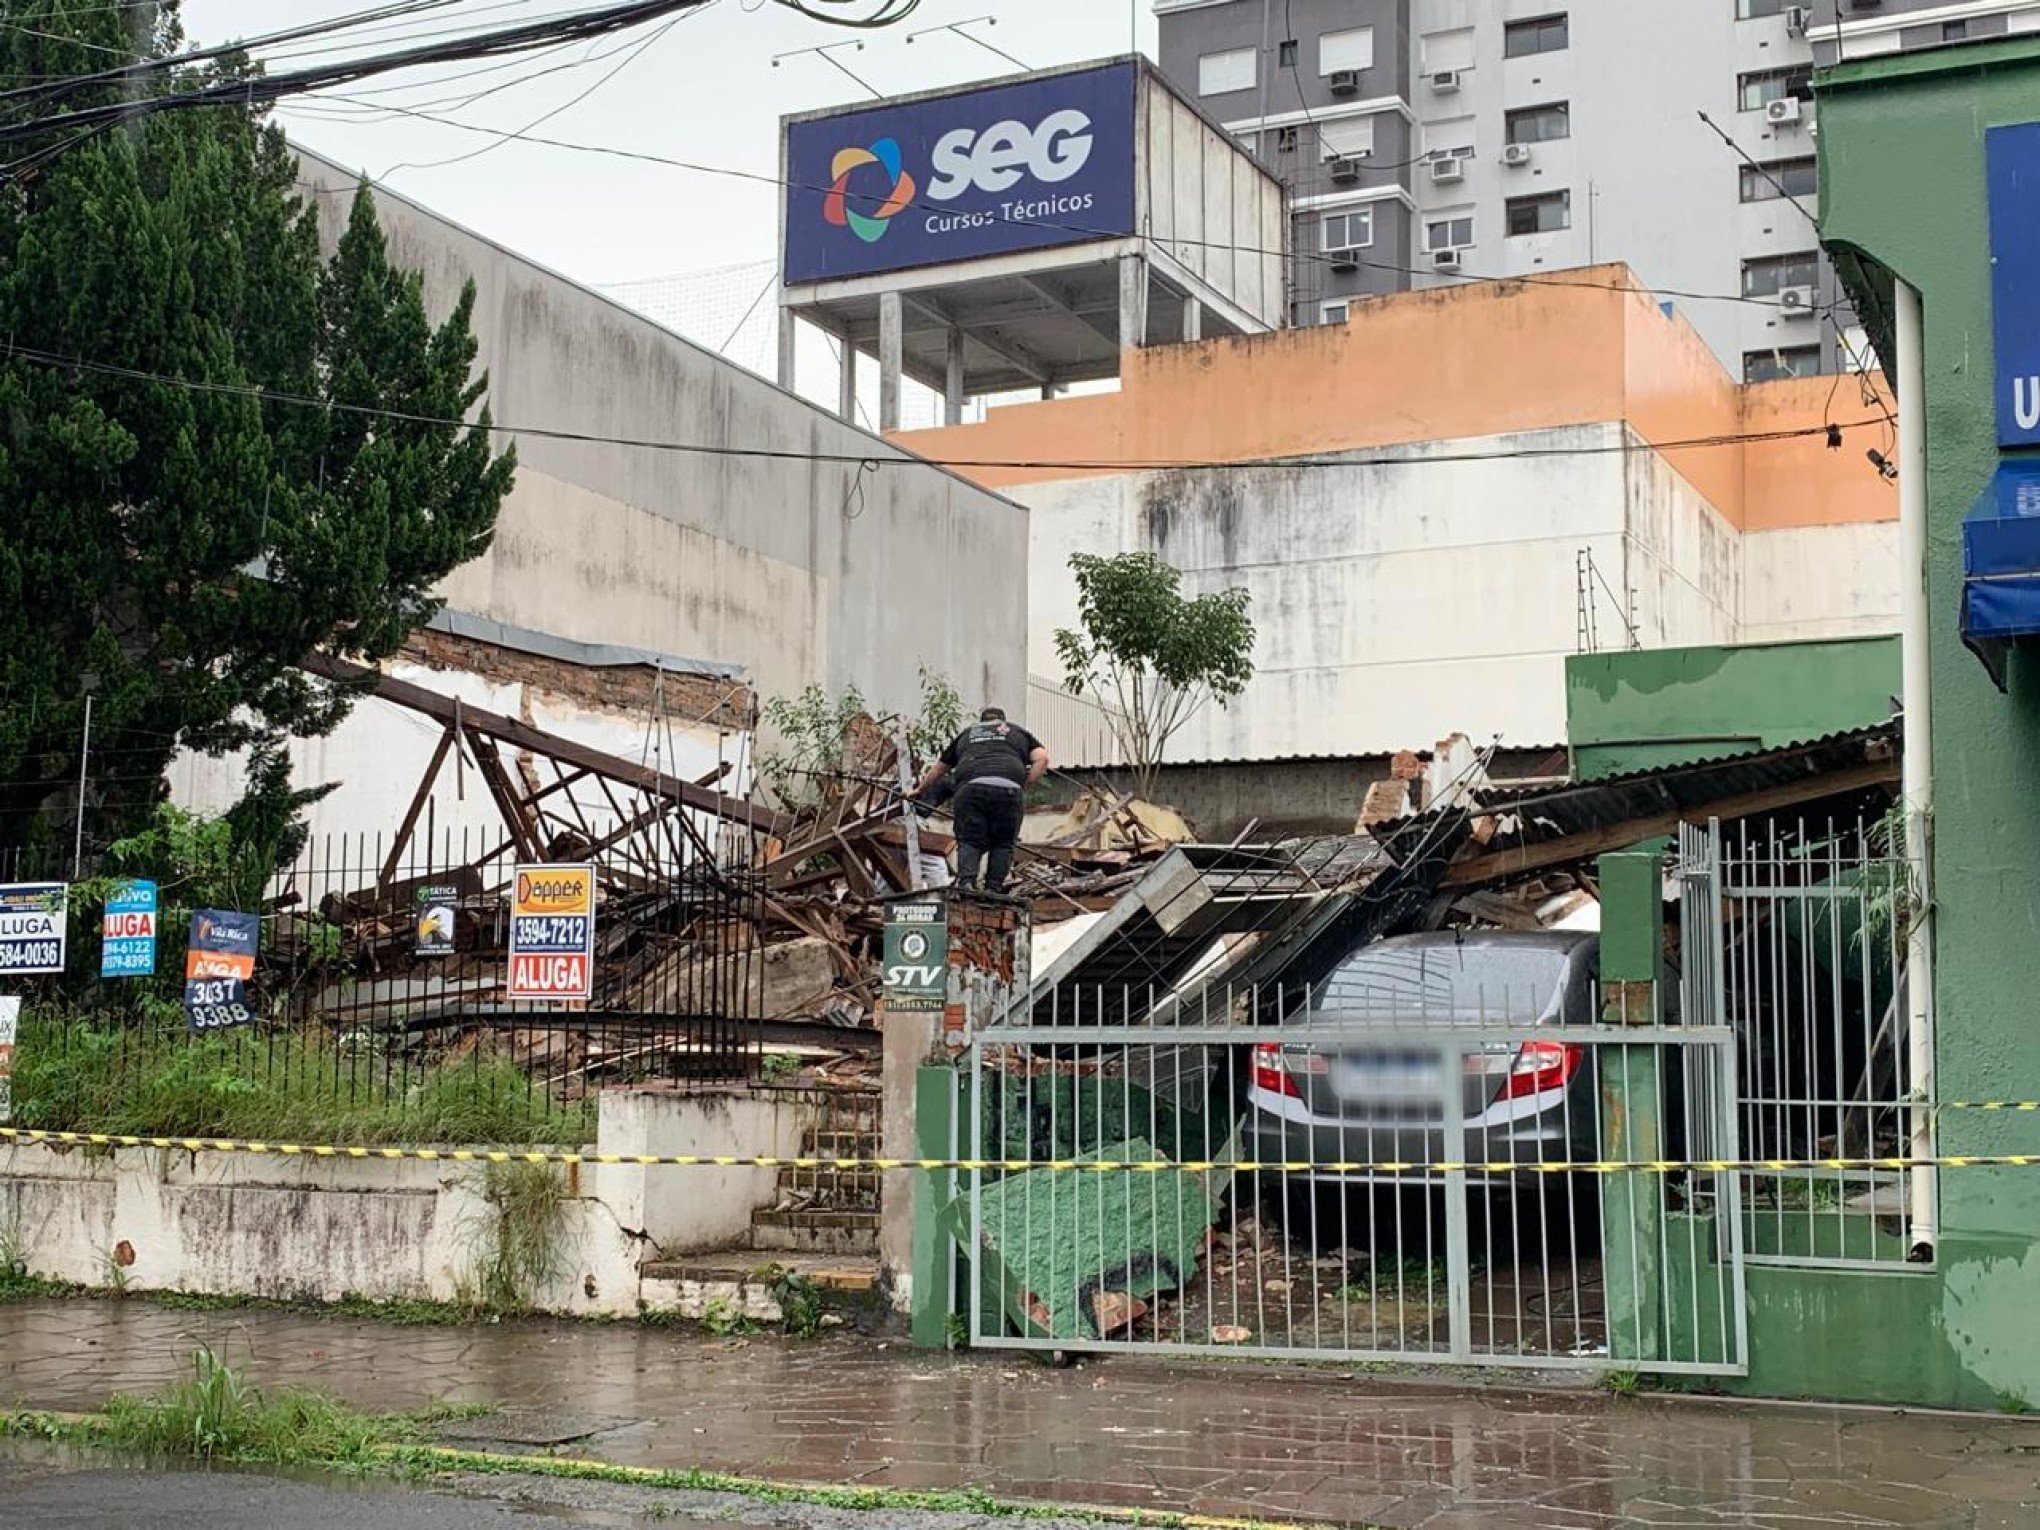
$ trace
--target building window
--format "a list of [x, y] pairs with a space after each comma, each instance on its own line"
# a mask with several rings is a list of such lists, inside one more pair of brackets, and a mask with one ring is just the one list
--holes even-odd
[[1298, 62], [1298, 42], [1294, 39], [1286, 39], [1279, 42], [1277, 63], [1279, 68], [1295, 68]]
[[1375, 119], [1371, 116], [1327, 121], [1318, 125], [1318, 137], [1322, 157], [1327, 160], [1346, 158], [1365, 158], [1373, 155], [1375, 138]]
[[1256, 84], [1256, 49], [1247, 48], [1202, 55], [1198, 64], [1199, 94], [1209, 96], [1250, 89]]
[[1818, 376], [1822, 369], [1822, 350], [1818, 344], [1745, 352], [1744, 369], [1745, 383], [1755, 383], [1790, 378]]
[[1795, 0], [1737, 0], [1737, 18], [1746, 20], [1781, 15], [1791, 8]]
[[1776, 199], [1782, 196], [1796, 197], [1816, 195], [1818, 188], [1817, 158], [1809, 156], [1743, 167], [1740, 173], [1740, 199], [1746, 203]]
[[1474, 242], [1473, 217], [1469, 214], [1432, 221], [1426, 225], [1426, 250], [1430, 252], [1470, 248]]
[[1942, 23], [1941, 39], [1944, 43], [1964, 41], [1969, 37], [1967, 20], [1954, 20]]
[[1811, 65], [1746, 73], [1739, 76], [1739, 110], [1757, 112], [1778, 99], [1794, 98], [1804, 101], [1812, 101]]
[[1325, 324], [1343, 324], [1348, 321], [1350, 308], [1346, 301], [1328, 301], [1321, 306], [1321, 322]]
[[1535, 55], [1565, 50], [1569, 45], [1569, 17], [1562, 13], [1508, 23], [1504, 30], [1505, 56], [1511, 58]]
[[1329, 253], [1370, 248], [1373, 243], [1373, 209], [1363, 207], [1324, 215], [1322, 222], [1322, 248]]
[[1341, 71], [1361, 71], [1374, 67], [1374, 28], [1362, 27], [1323, 33], [1319, 39], [1319, 73], [1321, 77]]
[[1528, 144], [1569, 138], [1569, 103], [1560, 102], [1510, 111], [1505, 114], [1506, 142], [1510, 144]]
[[1508, 235], [1512, 237], [1561, 231], [1570, 228], [1570, 190], [1553, 192], [1511, 199], [1506, 202], [1506, 225]]
[[1275, 147], [1278, 154], [1290, 154], [1296, 152], [1298, 145], [1298, 128], [1293, 126], [1278, 128], [1275, 135]]
[[1751, 298], [1770, 298], [1787, 289], [1816, 287], [1818, 279], [1818, 257], [1815, 251], [1802, 252], [1747, 260], [1742, 263], [1742, 294]]

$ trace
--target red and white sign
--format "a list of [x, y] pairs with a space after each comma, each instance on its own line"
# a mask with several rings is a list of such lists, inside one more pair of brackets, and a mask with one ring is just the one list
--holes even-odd
[[591, 864], [549, 865], [518, 866], [513, 893], [507, 998], [514, 1000], [585, 1002], [592, 998], [593, 978], [595, 868]]

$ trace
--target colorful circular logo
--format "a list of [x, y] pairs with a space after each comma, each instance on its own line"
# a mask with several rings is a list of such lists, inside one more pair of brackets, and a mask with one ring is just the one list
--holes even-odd
[[[830, 225], [848, 228], [866, 243], [875, 243], [885, 234], [888, 221], [912, 202], [917, 189], [914, 179], [903, 169], [900, 147], [895, 139], [887, 137], [874, 141], [868, 148], [851, 146], [838, 150], [831, 163], [832, 184], [824, 199], [823, 216]], [[848, 183], [853, 172], [866, 164], [878, 164], [891, 179], [891, 190], [874, 210], [866, 214], [849, 207]], [[859, 202], [868, 204], [873, 198], [860, 195]]]

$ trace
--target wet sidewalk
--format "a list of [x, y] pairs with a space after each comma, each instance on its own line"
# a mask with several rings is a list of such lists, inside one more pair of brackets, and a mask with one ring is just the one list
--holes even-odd
[[470, 1328], [407, 1327], [261, 1311], [184, 1312], [134, 1299], [0, 1304], [0, 1407], [97, 1408], [114, 1390], [154, 1391], [184, 1374], [196, 1344], [220, 1351], [258, 1383], [314, 1385], [364, 1409], [397, 1410], [435, 1401], [487, 1402], [511, 1411], [476, 1430], [506, 1442], [535, 1420], [524, 1441], [632, 1465], [698, 1467], [761, 1477], [906, 1488], [976, 1488], [1012, 1498], [1386, 1526], [1401, 1530], [1726, 1526], [1989, 1530], [2040, 1525], [2040, 1422], [1440, 1389], [1371, 1376], [1244, 1365], [1168, 1365], [1120, 1358], [1052, 1372], [1016, 1354], [938, 1355], [859, 1337], [714, 1339], [633, 1325], [534, 1322]]

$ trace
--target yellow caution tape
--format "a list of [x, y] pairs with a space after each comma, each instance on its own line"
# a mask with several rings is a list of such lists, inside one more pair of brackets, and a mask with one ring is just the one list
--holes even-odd
[[1954, 1101], [1941, 1103], [1933, 1108], [1939, 1111], [1961, 1110], [1966, 1111], [2011, 1112], [2040, 1112], [2040, 1101]]
[[931, 1171], [1207, 1173], [1236, 1172], [1399, 1175], [1616, 1173], [1855, 1171], [1904, 1171], [1923, 1168], [2040, 1167], [2040, 1154], [1665, 1160], [1653, 1159], [1539, 1162], [1491, 1161], [1147, 1160], [910, 1158], [805, 1156], [622, 1154], [572, 1151], [306, 1144], [200, 1137], [68, 1132], [0, 1127], [0, 1141], [69, 1146], [132, 1147], [325, 1159], [666, 1167]]

